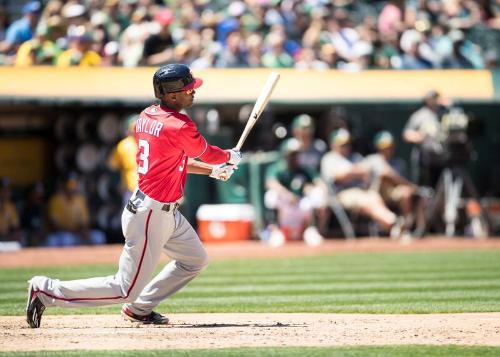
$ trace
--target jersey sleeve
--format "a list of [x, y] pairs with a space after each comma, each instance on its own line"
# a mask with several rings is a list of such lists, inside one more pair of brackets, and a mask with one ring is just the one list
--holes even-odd
[[8, 28], [5, 37], [5, 41], [10, 44], [14, 44], [15, 43], [20, 42], [20, 39], [18, 27], [18, 23], [16, 22], [15, 22]]
[[186, 122], [180, 129], [178, 133], [177, 142], [180, 147], [186, 154], [189, 158], [197, 158], [204, 162], [211, 164], [221, 164], [227, 162], [229, 159], [229, 153], [216, 146], [210, 145], [206, 140], [199, 132], [194, 124], [195, 123]]

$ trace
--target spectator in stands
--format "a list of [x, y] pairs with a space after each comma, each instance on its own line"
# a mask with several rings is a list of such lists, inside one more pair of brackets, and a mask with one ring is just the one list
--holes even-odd
[[11, 200], [11, 191], [10, 182], [7, 177], [0, 178], [0, 241], [11, 241], [20, 242], [21, 238], [20, 233], [20, 224], [19, 217], [16, 206], [14, 204]]
[[400, 46], [403, 51], [403, 55], [401, 56], [400, 69], [420, 70], [427, 69], [432, 69], [433, 67], [432, 63], [428, 60], [423, 57], [420, 51], [420, 47], [424, 40], [424, 38], [422, 34], [416, 30], [412, 29], [405, 31], [402, 35], [400, 41]]
[[263, 39], [261, 34], [257, 33], [253, 33], [248, 36], [246, 40], [247, 54], [247, 59], [249, 67], [255, 68], [263, 66], [262, 61], [262, 56], [264, 51], [263, 48]]
[[100, 66], [102, 60], [100, 55], [91, 49], [92, 42], [92, 38], [90, 34], [86, 32], [84, 27], [74, 28], [73, 34], [70, 35], [69, 40], [69, 48], [61, 54], [57, 60], [57, 67], [67, 67], [74, 66], [89, 67]]
[[[486, 0], [417, 1], [391, 0], [383, 3], [360, 1], [341, 4], [320, 2], [281, 1], [275, 2], [224, 1], [214, 2], [200, 1], [168, 2], [169, 8], [159, 7], [159, 1], [114, 0], [90, 1], [47, 0], [45, 6], [36, 31], [45, 34], [48, 22], [53, 16], [62, 18], [65, 32], [71, 35], [75, 28], [82, 26], [94, 37], [93, 50], [103, 56], [107, 43], [128, 43], [134, 53], [131, 57], [121, 54], [118, 62], [106, 51], [109, 57], [102, 65], [116, 64], [135, 67], [138, 63], [137, 56], [141, 56], [141, 64], [156, 65], [185, 59], [187, 63], [196, 61], [197, 68], [213, 67], [230, 33], [239, 32], [240, 38], [232, 37], [229, 49], [244, 49], [236, 64], [222, 59], [217, 66], [281, 67], [324, 68], [324, 62], [330, 67], [353, 71], [372, 67], [405, 69], [440, 68], [444, 66], [443, 48], [450, 52], [450, 33], [458, 31], [463, 32], [463, 41], [456, 44], [455, 53], [449, 56], [446, 68], [480, 68], [496, 66], [498, 54], [496, 50], [497, 34], [490, 30], [500, 28], [499, 7]], [[213, 31], [215, 44], [197, 40], [205, 29]], [[266, 50], [262, 51], [262, 37], [258, 34], [266, 34]], [[62, 49], [69, 47], [62, 39], [55, 44]], [[7, 58], [11, 65], [14, 51]], [[442, 26], [442, 34], [433, 30]], [[132, 29], [124, 33], [132, 21]], [[157, 18], [150, 23], [150, 16]], [[126, 45], [122, 52], [129, 52]], [[178, 45], [177, 55], [173, 49]], [[0, 20], [0, 42], [2, 37]], [[401, 47], [397, 42], [402, 38]]]
[[327, 183], [333, 185], [333, 190], [337, 196], [339, 202], [344, 209], [353, 213], [358, 213], [368, 217], [378, 223], [383, 230], [391, 233], [391, 236], [396, 238], [399, 236], [402, 223], [398, 218], [395, 213], [388, 209], [379, 193], [373, 190], [366, 188], [370, 172], [367, 166], [362, 163], [363, 159], [361, 155], [352, 152], [350, 134], [346, 129], [341, 128], [332, 132], [330, 141], [331, 147], [331, 151], [324, 155], [321, 161], [321, 175]]
[[319, 171], [320, 163], [322, 157], [327, 149], [326, 143], [322, 140], [314, 137], [315, 131], [314, 119], [309, 114], [300, 114], [293, 119], [292, 124], [292, 138], [288, 139], [289, 140], [298, 142], [298, 149], [297, 158], [299, 166], [301, 167], [310, 169], [314, 171]]
[[138, 114], [133, 114], [128, 117], [126, 124], [127, 128], [127, 136], [116, 145], [109, 158], [109, 166], [114, 170], [119, 170], [121, 174], [122, 195], [124, 204], [129, 200], [133, 192], [137, 186], [138, 179], [136, 169], [136, 162], [137, 144], [134, 136], [135, 124], [138, 117]]
[[135, 67], [140, 63], [143, 53], [144, 43], [150, 35], [151, 24], [148, 20], [148, 13], [146, 7], [139, 7], [132, 13], [131, 23], [124, 31], [120, 39], [119, 54], [120, 62], [126, 67]]
[[57, 44], [59, 39], [64, 36], [64, 32], [60, 22], [61, 21], [59, 17], [54, 16], [49, 19], [47, 25], [37, 31], [35, 38], [25, 42], [20, 46], [15, 59], [15, 65], [21, 67], [37, 65], [51, 65], [55, 64], [62, 51], [60, 47]]
[[[78, 33], [83, 31], [81, 30], [83, 27], [84, 31], [83, 32], [87, 32], [90, 30], [89, 19], [88, 17], [90, 10], [83, 5], [79, 3], [71, 2], [67, 2], [61, 10], [61, 14], [64, 20], [67, 25], [67, 39], [71, 36], [76, 32]], [[65, 46], [61, 46], [67, 48], [68, 44]]]
[[143, 51], [141, 64], [152, 66], [156, 66], [173, 61], [174, 57], [174, 41], [170, 29], [170, 25], [172, 24], [174, 17], [172, 11], [166, 8], [163, 8], [154, 15], [154, 21], [159, 28], [157, 33], [151, 34], [145, 41]]
[[[117, 39], [124, 30], [129, 26], [131, 14], [126, 12], [131, 12], [131, 8], [128, 4], [120, 5], [124, 1], [116, 0], [106, 0], [103, 7], [102, 11], [98, 12], [94, 12], [91, 18], [91, 22], [95, 16], [98, 15], [97, 23], [99, 23], [103, 25], [105, 31], [108, 35], [110, 39]], [[99, 17], [103, 19], [99, 22]]]
[[328, 69], [329, 67], [328, 63], [324, 62], [317, 57], [315, 51], [311, 48], [304, 48], [298, 52], [298, 59], [295, 64], [296, 69], [304, 70], [308, 69], [323, 70]]
[[46, 246], [70, 246], [84, 244], [101, 244], [105, 243], [105, 237], [103, 233], [97, 230], [90, 230], [89, 212], [85, 196], [79, 192], [79, 182], [75, 175], [71, 175], [49, 199], [48, 211], [50, 228], [50, 232], [47, 237]]
[[404, 223], [402, 226], [402, 235], [409, 235], [409, 231], [418, 217], [420, 226], [424, 217], [423, 207], [417, 201], [417, 186], [405, 178], [405, 163], [402, 159], [395, 156], [395, 146], [394, 139], [391, 133], [387, 131], [381, 131], [376, 134], [374, 140], [374, 145], [377, 151], [376, 153], [369, 155], [363, 160], [363, 164], [367, 166], [371, 176], [370, 188], [379, 192], [387, 206], [397, 209], [404, 219]]
[[246, 4], [240, 1], [232, 1], [227, 8], [227, 16], [223, 17], [221, 21], [218, 24], [216, 30], [217, 41], [221, 43], [221, 44], [225, 44], [228, 35], [233, 32], [240, 30], [242, 17], [246, 10]]
[[408, 143], [415, 145], [412, 155], [412, 169], [413, 181], [426, 186], [435, 187], [443, 167], [444, 151], [442, 143], [442, 133], [440, 121], [442, 110], [440, 105], [442, 101], [439, 93], [435, 91], [429, 91], [423, 99], [424, 103], [420, 108], [411, 115], [403, 130], [403, 139]]
[[227, 35], [224, 48], [216, 61], [216, 67], [248, 67], [247, 57], [245, 50], [242, 45], [243, 45], [242, 37], [240, 31], [233, 31]]
[[449, 26], [455, 29], [468, 29], [478, 24], [481, 20], [481, 15], [479, 7], [476, 1], [466, 0], [455, 0], [451, 1], [442, 1], [442, 13], [447, 17]]
[[61, 37], [66, 37], [67, 25], [63, 19], [62, 15], [63, 3], [61, 0], [49, 0], [46, 4], [43, 10], [36, 28], [36, 34], [45, 34], [49, 32], [49, 27], [56, 21], [62, 28], [62, 33]]
[[285, 41], [284, 34], [277, 32], [270, 32], [266, 38], [267, 50], [262, 56], [261, 60], [264, 67], [275, 68], [289, 68], [294, 66], [294, 61], [292, 57], [287, 52], [284, 47]]
[[337, 67], [338, 60], [336, 52], [334, 46], [330, 44], [323, 44], [320, 49], [319, 56], [319, 60], [320, 60], [325, 63], [326, 63], [329, 69], [333, 69]]
[[297, 140], [287, 140], [282, 147], [283, 159], [270, 166], [266, 173], [265, 185], [267, 190], [264, 198], [265, 206], [269, 209], [277, 211], [277, 227], [270, 226], [271, 234], [278, 229], [290, 240], [298, 240], [302, 239], [315, 241], [323, 239], [314, 223], [316, 214], [322, 214], [318, 211], [324, 210], [325, 204], [324, 200], [326, 189], [319, 178], [318, 172], [307, 167], [300, 166], [298, 159], [300, 144]]
[[382, 35], [400, 32], [404, 27], [404, 14], [405, 0], [389, 0], [385, 5], [379, 15], [378, 22], [378, 32]]
[[7, 30], [4, 40], [0, 44], [0, 54], [6, 54], [6, 64], [11, 64], [15, 54], [22, 43], [32, 39], [39, 18], [43, 7], [39, 1], [30, 1], [23, 6], [22, 10], [23, 14], [22, 18], [13, 22]]
[[120, 62], [119, 61], [119, 46], [118, 42], [114, 41], [109, 41], [111, 42], [107, 42], [103, 48], [102, 53], [102, 59], [101, 63], [103, 67], [117, 66]]
[[467, 69], [484, 68], [484, 61], [479, 51], [475, 45], [465, 39], [463, 32], [456, 30], [450, 33], [450, 37], [452, 41], [452, 54], [443, 62], [443, 67], [446, 68], [461, 69], [459, 68]]

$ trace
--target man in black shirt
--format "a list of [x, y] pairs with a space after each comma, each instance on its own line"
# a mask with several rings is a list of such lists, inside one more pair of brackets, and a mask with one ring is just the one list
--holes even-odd
[[166, 9], [161, 10], [154, 16], [154, 20], [160, 27], [160, 31], [156, 34], [152, 34], [145, 40], [142, 59], [141, 62], [143, 65], [156, 66], [172, 62], [174, 53], [173, 50], [174, 46], [174, 42], [170, 32], [170, 28], [169, 27], [173, 20], [173, 15], [170, 9]]

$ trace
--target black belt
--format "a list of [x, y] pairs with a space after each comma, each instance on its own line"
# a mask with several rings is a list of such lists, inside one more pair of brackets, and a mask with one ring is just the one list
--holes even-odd
[[[161, 209], [166, 212], [169, 212], [178, 208], [179, 204], [179, 203], [175, 202], [175, 203], [164, 203]], [[127, 203], [126, 207], [131, 213], [135, 214], [137, 211], [137, 207], [132, 200], [131, 198]], [[138, 190], [137, 190], [135, 194], [134, 199], [144, 200], [146, 196], [142, 191]]]

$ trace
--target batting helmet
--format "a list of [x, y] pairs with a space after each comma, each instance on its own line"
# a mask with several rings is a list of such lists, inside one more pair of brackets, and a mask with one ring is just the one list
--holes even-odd
[[186, 90], [199, 88], [203, 83], [202, 79], [193, 77], [189, 67], [183, 64], [179, 64], [170, 64], [163, 66], [156, 71], [153, 77], [153, 84], [156, 97], [160, 99], [167, 93], [183, 91]]

